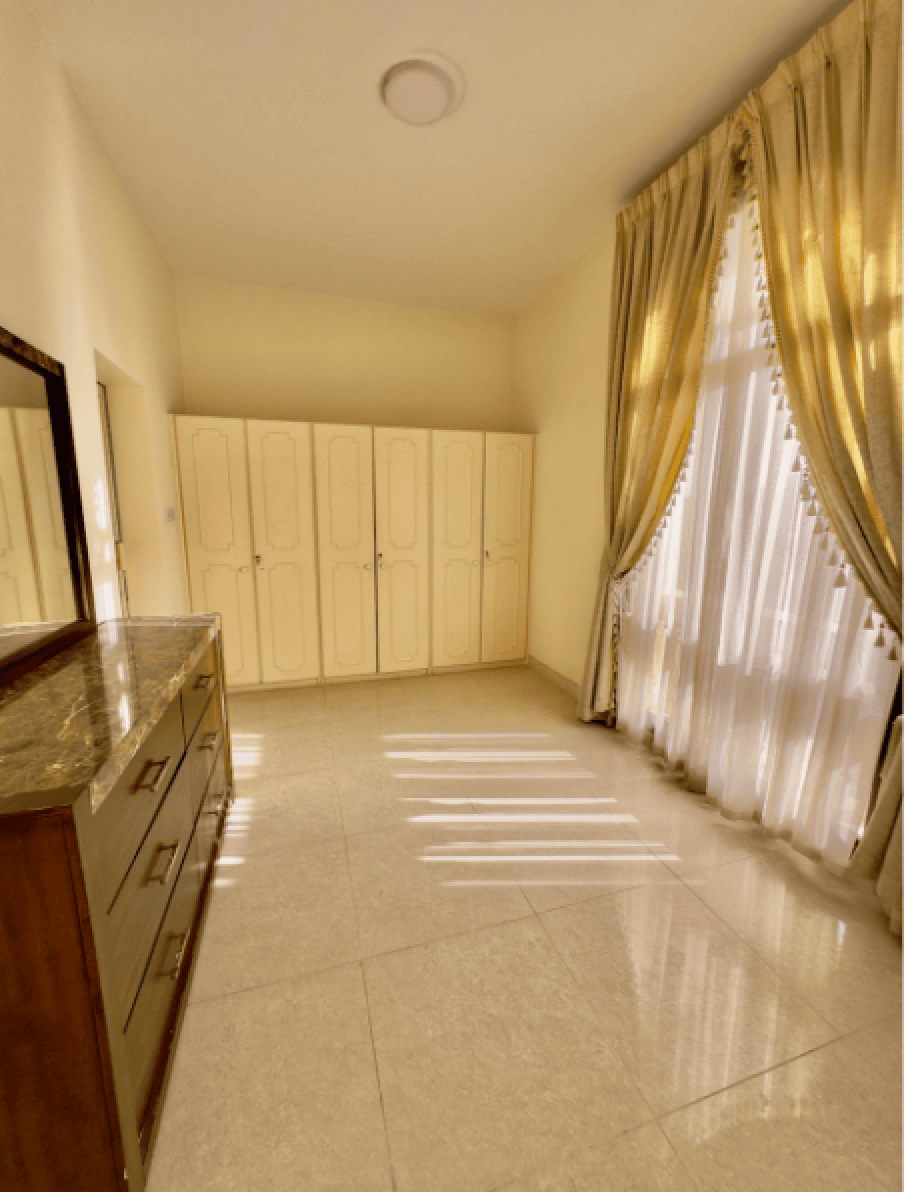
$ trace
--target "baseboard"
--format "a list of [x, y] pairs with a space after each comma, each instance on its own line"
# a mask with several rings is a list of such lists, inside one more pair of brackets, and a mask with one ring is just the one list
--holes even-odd
[[530, 655], [527, 661], [529, 667], [544, 677], [556, 686], [579, 702], [581, 693], [579, 685], [561, 674], [546, 664]]
[[[359, 675], [320, 677], [314, 679], [296, 680], [274, 683], [261, 683], [246, 685], [233, 685], [226, 683], [227, 691], [231, 693], [248, 693], [262, 691], [281, 691], [314, 686], [322, 687], [367, 682], [384, 682], [396, 679], [431, 676], [523, 667], [530, 664], [526, 658], [519, 660], [469, 664], [460, 666], [436, 667], [409, 671], [381, 672]], [[555, 672], [549, 671], [549, 675], [553, 676]]]

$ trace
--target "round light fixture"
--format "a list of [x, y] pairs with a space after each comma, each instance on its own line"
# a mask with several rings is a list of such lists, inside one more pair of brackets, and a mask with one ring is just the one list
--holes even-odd
[[457, 65], [441, 55], [433, 53], [417, 53], [391, 66], [382, 77], [380, 85], [381, 98], [389, 111], [404, 122], [416, 125], [432, 124], [453, 111], [460, 105], [464, 92], [464, 79]]

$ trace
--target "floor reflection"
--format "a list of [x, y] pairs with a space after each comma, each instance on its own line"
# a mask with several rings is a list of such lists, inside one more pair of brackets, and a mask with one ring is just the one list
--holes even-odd
[[[858, 1061], [856, 1039], [900, 1014], [900, 951], [838, 883], [820, 880], [749, 825], [732, 825], [664, 780], [645, 755], [595, 726], [575, 726], [571, 707], [534, 675], [513, 672], [445, 682], [426, 680], [370, 691], [271, 696], [267, 715], [256, 713], [251, 697], [239, 701], [233, 743], [239, 794], [231, 811], [215, 883], [248, 919], [247, 952], [269, 966], [295, 972], [293, 954], [306, 948], [320, 957], [340, 938], [369, 973], [375, 965], [410, 966], [422, 976], [453, 941], [465, 986], [473, 975], [475, 1005], [452, 1014], [462, 1038], [451, 1036], [448, 1018], [437, 1019], [431, 1041], [443, 1035], [451, 1053], [418, 1056], [435, 1074], [436, 1122], [450, 1064], [461, 1060], [461, 1098], [481, 1098], [484, 1067], [499, 1060], [510, 1034], [503, 1005], [493, 1006], [487, 1038], [476, 1028], [487, 971], [495, 974], [508, 929], [529, 924], [560, 968], [563, 998], [582, 998], [608, 1046], [688, 1167], [699, 1163], [700, 1187], [827, 1189], [859, 1186], [842, 1154], [857, 1155], [869, 1188], [897, 1187], [886, 1134], [872, 1168], [872, 1081], [891, 1105], [897, 1082], [876, 1075], [887, 1058]], [[285, 859], [277, 899], [260, 842]], [[314, 864], [323, 875], [322, 896], [309, 883], [293, 905], [293, 882], [308, 882]], [[507, 1138], [503, 1098], [485, 1104]], [[548, 980], [538, 960], [538, 972], [512, 969], [527, 984]], [[283, 934], [296, 919], [304, 922], [293, 944]], [[270, 940], [252, 917], [258, 901]], [[429, 999], [411, 994], [411, 1003], [430, 1013]], [[332, 964], [349, 963], [350, 952], [338, 950]], [[537, 1091], [525, 1086], [514, 1093], [530, 1101]], [[645, 1178], [633, 1186], [655, 1188], [657, 1177]], [[467, 1151], [468, 1137], [449, 1142]]]

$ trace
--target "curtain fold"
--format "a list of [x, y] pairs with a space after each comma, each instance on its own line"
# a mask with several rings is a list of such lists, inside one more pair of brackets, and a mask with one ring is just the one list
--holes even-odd
[[869, 879], [875, 883], [877, 896], [889, 917], [892, 930], [898, 935], [902, 935], [902, 839], [901, 816], [902, 760], [902, 719], [899, 715], [894, 723], [874, 809], [869, 821], [868, 829], [854, 855], [850, 870], [853, 875]]
[[[856, 0], [748, 97], [740, 113], [750, 132], [775, 326], [792, 410], [818, 494], [837, 537], [878, 611], [900, 637], [902, 629], [902, 351], [900, 55], [902, 14], [900, 0]], [[879, 884], [893, 922], [900, 930], [900, 758], [898, 754], [896, 831], [886, 832], [889, 808], [869, 819], [858, 852], [887, 851], [874, 870], [898, 875]]]
[[586, 720], [612, 717], [612, 691], [616, 662], [613, 639], [617, 615], [616, 585], [639, 560], [665, 510], [690, 436], [701, 366], [709, 290], [732, 181], [732, 143], [737, 131], [734, 117], [709, 134], [618, 215], [611, 307], [604, 515], [607, 545], [601, 564], [598, 594], [584, 676], [581, 715]]
[[748, 97], [741, 112], [750, 133], [776, 333], [791, 406], [815, 484], [833, 529], [877, 609], [900, 636], [901, 630], [901, 446], [902, 424], [901, 269], [900, 0], [857, 0], [821, 31]]

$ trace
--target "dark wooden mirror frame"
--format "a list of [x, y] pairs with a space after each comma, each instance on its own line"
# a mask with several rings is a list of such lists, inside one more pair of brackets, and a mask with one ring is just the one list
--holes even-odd
[[96, 631], [96, 618], [87, 544], [64, 366], [0, 326], [0, 354], [41, 376], [45, 384], [71, 572], [75, 619], [0, 659], [0, 691], [12, 681], [75, 642]]

